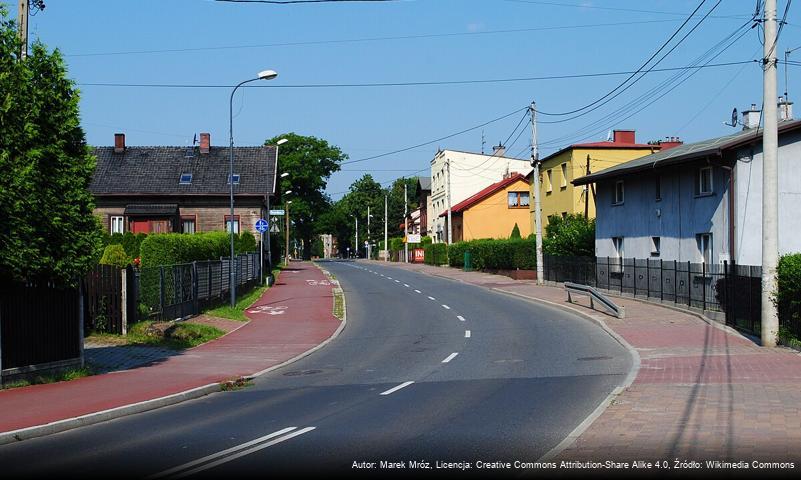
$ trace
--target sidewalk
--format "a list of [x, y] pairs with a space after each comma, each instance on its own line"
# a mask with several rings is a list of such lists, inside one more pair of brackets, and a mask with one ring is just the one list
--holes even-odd
[[[72, 381], [32, 386], [0, 391], [0, 410], [8, 414], [0, 416], [0, 444], [18, 439], [45, 434], [153, 408], [219, 391], [219, 382], [255, 375], [304, 354], [332, 337], [342, 324], [332, 313], [333, 302], [332, 289], [324, 274], [309, 262], [296, 262], [282, 272], [276, 287], [269, 289], [245, 314], [252, 320], [240, 328], [216, 340], [162, 359], [143, 367], [117, 372], [87, 377]], [[19, 430], [47, 424], [48, 427], [19, 432]]]
[[637, 351], [641, 364], [633, 383], [622, 391], [586, 430], [575, 432], [579, 438], [565, 442], [552, 460], [615, 461], [698, 460], [773, 460], [801, 460], [801, 354], [785, 348], [763, 348], [728, 328], [707, 322], [695, 315], [632, 299], [614, 297], [615, 302], [626, 307], [626, 319], [619, 319], [590, 309], [587, 298], [579, 298], [579, 305], [566, 303], [566, 293], [561, 287], [537, 286], [534, 281], [516, 281], [506, 277], [435, 266], [381, 262], [382, 264], [434, 275], [576, 309], [607, 326]]

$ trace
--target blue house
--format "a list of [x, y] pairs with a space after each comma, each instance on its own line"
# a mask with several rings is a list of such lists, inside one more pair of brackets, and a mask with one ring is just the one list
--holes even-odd
[[[649, 259], [712, 264], [732, 261], [744, 265], [761, 265], [762, 159], [762, 131], [759, 127], [759, 111], [753, 106], [744, 115], [745, 129], [734, 134], [683, 145], [633, 160], [574, 180], [575, 185], [596, 184], [596, 257]], [[779, 121], [779, 249], [781, 254], [801, 251], [801, 121], [792, 121], [788, 101], [780, 105], [780, 112], [790, 119]]]

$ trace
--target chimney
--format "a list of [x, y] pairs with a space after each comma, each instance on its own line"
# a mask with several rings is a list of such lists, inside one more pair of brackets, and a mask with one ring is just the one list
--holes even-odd
[[634, 144], [636, 143], [635, 138], [635, 130], [613, 130], [613, 143]]
[[208, 154], [210, 151], [210, 133], [200, 133], [200, 144], [199, 149], [201, 154]]
[[496, 146], [493, 146], [493, 156], [502, 157], [504, 156], [506, 150], [504, 146], [500, 143]]
[[749, 129], [758, 128], [760, 124], [761, 114], [761, 110], [757, 109], [756, 104], [751, 104], [750, 109], [742, 112], [742, 117], [743, 129]]
[[793, 120], [793, 116], [792, 107], [793, 103], [784, 97], [780, 95], [779, 100], [777, 107], [778, 115], [778, 121], [786, 121]]
[[664, 151], [673, 148], [677, 147], [683, 144], [679, 137], [666, 137], [666, 139], [659, 141], [660, 151]]
[[124, 153], [125, 149], [125, 133], [115, 133], [114, 138], [114, 153]]

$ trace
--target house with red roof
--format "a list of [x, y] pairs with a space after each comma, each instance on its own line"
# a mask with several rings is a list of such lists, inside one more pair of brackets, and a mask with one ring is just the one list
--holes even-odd
[[[530, 188], [529, 183], [529, 178], [519, 173], [516, 173], [488, 186], [455, 205], [451, 209], [454, 242], [491, 238], [509, 238], [516, 223], [523, 239], [532, 232], [529, 221]], [[447, 209], [438, 216], [447, 218]]]

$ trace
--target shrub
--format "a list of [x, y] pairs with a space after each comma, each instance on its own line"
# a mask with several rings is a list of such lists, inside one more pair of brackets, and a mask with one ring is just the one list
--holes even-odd
[[245, 231], [238, 237], [238, 241], [235, 242], [235, 249], [237, 253], [244, 253], [253, 252], [257, 249], [255, 236], [249, 231]]
[[190, 235], [176, 233], [149, 235], [143, 240], [140, 249], [142, 267], [189, 263], [193, 261], [211, 260], [230, 255], [230, 245], [228, 232], [215, 232], [201, 233]]
[[465, 242], [459, 242], [452, 245], [448, 248], [448, 256], [449, 264], [454, 267], [464, 267], [464, 252], [469, 251], [471, 255], [472, 267], [477, 270], [490, 269], [536, 269], [536, 248], [534, 239], [512, 239], [508, 240], [500, 239], [495, 240], [489, 239], [484, 239]]
[[595, 219], [588, 219], [579, 214], [570, 214], [564, 218], [555, 215], [549, 217], [549, 222], [546, 228], [546, 237], [543, 243], [543, 248], [546, 254], [564, 256], [595, 257]]
[[135, 234], [129, 231], [123, 234], [121, 243], [127, 255], [132, 258], [136, 258], [140, 256], [140, 250], [141, 244], [147, 236], [145, 233], [137, 233]]
[[510, 239], [522, 239], [521, 235], [520, 230], [517, 223], [515, 223], [512, 231], [510, 237]]
[[448, 246], [444, 243], [440, 243], [432, 244], [434, 243], [424, 246], [424, 263], [431, 265], [442, 265], [448, 263]]
[[390, 250], [395, 252], [404, 250], [404, 245], [403, 238], [401, 237], [397, 237], [393, 238], [390, 238], [389, 241], [390, 246]]
[[112, 265], [120, 267], [125, 267], [130, 263], [130, 259], [126, 254], [122, 246], [117, 244], [110, 244], [105, 249], [99, 264], [108, 265]]
[[801, 315], [801, 253], [784, 255], [780, 258], [777, 270], [777, 290], [774, 295], [774, 299], [782, 321], [791, 320], [793, 316], [797, 316]]

